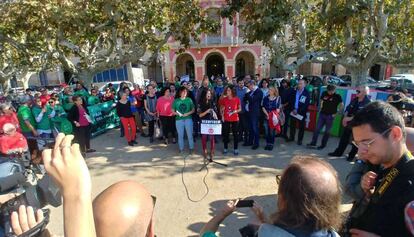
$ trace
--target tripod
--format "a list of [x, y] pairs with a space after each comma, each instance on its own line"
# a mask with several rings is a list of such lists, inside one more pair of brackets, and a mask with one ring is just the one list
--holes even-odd
[[204, 164], [200, 169], [199, 171], [201, 171], [205, 168], [207, 168], [209, 164], [213, 163], [214, 164], [220, 165], [226, 167], [228, 167], [228, 165], [218, 162], [213, 160], [212, 156], [210, 156], [210, 159], [206, 159], [208, 158], [204, 156]]

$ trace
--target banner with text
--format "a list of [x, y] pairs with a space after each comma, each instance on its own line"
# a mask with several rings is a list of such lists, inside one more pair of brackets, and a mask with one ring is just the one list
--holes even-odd
[[88, 106], [89, 114], [91, 118], [92, 122], [91, 129], [91, 136], [93, 137], [103, 133], [110, 129], [114, 128], [119, 126], [120, 122], [120, 120], [116, 112], [115, 105], [113, 101], [109, 101], [91, 106]]

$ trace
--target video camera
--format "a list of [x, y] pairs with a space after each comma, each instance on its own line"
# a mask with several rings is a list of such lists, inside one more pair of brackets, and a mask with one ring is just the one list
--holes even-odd
[[0, 232], [0, 236], [10, 237], [15, 236], [11, 228], [10, 219], [11, 213], [14, 211], [18, 211], [19, 205], [32, 206], [36, 212], [37, 209], [42, 209], [44, 217], [43, 221], [27, 232], [20, 236], [28, 237], [37, 236], [44, 230], [49, 220], [49, 210], [43, 208], [48, 205], [56, 207], [60, 206], [62, 202], [60, 191], [49, 175], [45, 173], [44, 169], [41, 165], [33, 164], [29, 151], [23, 153], [17, 153], [3, 157], [0, 156], [0, 196], [5, 195], [15, 195], [12, 199], [0, 204], [0, 228], [3, 228], [4, 235]]

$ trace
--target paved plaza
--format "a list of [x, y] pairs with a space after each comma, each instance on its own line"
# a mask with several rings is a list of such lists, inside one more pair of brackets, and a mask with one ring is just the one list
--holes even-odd
[[[198, 171], [203, 163], [200, 139], [196, 143], [196, 154], [186, 158], [186, 166], [183, 173], [184, 157], [189, 153], [178, 154], [178, 145], [150, 144], [148, 138], [139, 138], [137, 147], [127, 147], [125, 139], [119, 137], [119, 130], [112, 130], [92, 140], [92, 147], [98, 151], [86, 158], [87, 163], [92, 177], [93, 191], [93, 197], [115, 182], [127, 179], [134, 180], [144, 184], [157, 199], [155, 210], [155, 231], [158, 237], [185, 236], [197, 236], [204, 223], [210, 219], [217, 208], [220, 208], [228, 199], [239, 198], [254, 199], [264, 207], [266, 213], [270, 214], [275, 210], [277, 186], [275, 177], [289, 162], [292, 156], [298, 154], [314, 155], [326, 160], [336, 168], [343, 183], [351, 165], [343, 158], [330, 158], [326, 154], [334, 149], [338, 142], [338, 138], [332, 137], [328, 143], [328, 147], [321, 151], [308, 149], [304, 146], [299, 146], [294, 143], [287, 143], [281, 138], [276, 138], [276, 145], [274, 151], [265, 151], [263, 138], [260, 149], [254, 151], [249, 148], [241, 147], [239, 157], [234, 157], [230, 152], [225, 157], [221, 155], [222, 144], [221, 140], [216, 147], [216, 160], [228, 164], [228, 168], [211, 164], [207, 170]], [[227, 218], [219, 230], [221, 236], [240, 236], [237, 230], [253, 220], [254, 215], [247, 207], [237, 211]], [[56, 235], [63, 236], [63, 224], [62, 207], [52, 210], [51, 221], [48, 228]], [[343, 205], [345, 209], [349, 207], [350, 199], [344, 196]], [[305, 145], [310, 139], [310, 133], [306, 131], [304, 141]]]

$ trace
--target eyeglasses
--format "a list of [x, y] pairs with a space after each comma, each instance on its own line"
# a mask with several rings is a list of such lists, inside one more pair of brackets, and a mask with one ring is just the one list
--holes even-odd
[[55, 102], [53, 101], [49, 101], [49, 104], [53, 104]]
[[370, 146], [371, 145], [375, 142], [378, 137], [383, 136], [389, 132], [392, 128], [393, 127], [389, 128], [384, 131], [380, 134], [374, 138], [368, 141], [364, 141], [360, 142], [352, 141], [352, 144], [356, 146], [358, 148], [359, 148], [363, 147], [368, 149]]

